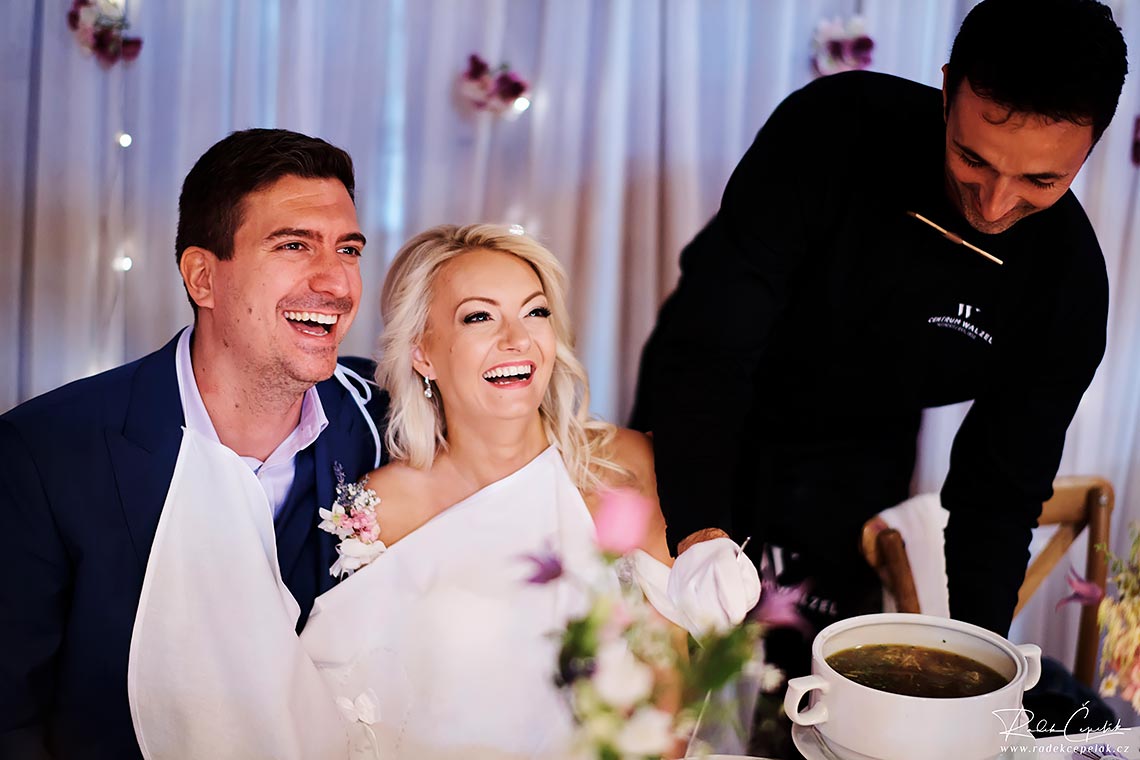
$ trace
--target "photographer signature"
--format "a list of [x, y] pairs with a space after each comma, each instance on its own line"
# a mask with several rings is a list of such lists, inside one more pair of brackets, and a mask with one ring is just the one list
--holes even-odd
[[1063, 728], [1059, 728], [1043, 719], [1034, 722], [1034, 712], [1021, 708], [994, 709], [993, 714], [1001, 721], [1004, 728], [1000, 733], [1007, 740], [1012, 737], [1033, 738], [1031, 731], [1040, 734], [1063, 734], [1071, 743], [1088, 743], [1094, 739], [1098, 741], [1106, 737], [1126, 733], [1132, 729], [1122, 727], [1119, 718], [1113, 725], [1107, 722], [1097, 729], [1087, 728], [1079, 730], [1070, 730], [1070, 724], [1082, 717], [1087, 719], [1090, 713], [1087, 700], [1068, 719]]

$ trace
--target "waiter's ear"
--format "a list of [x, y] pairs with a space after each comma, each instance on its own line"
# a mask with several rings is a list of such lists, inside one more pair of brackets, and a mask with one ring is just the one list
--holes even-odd
[[213, 308], [215, 299], [213, 287], [214, 275], [218, 261], [216, 256], [208, 250], [194, 246], [190, 246], [183, 251], [179, 264], [179, 269], [187, 291], [191, 299], [200, 308]]

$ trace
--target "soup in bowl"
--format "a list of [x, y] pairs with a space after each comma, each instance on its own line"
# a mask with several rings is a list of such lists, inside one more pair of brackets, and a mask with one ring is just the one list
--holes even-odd
[[[1016, 646], [997, 634], [973, 625], [938, 617], [901, 613], [858, 616], [831, 625], [817, 635], [812, 646], [812, 675], [790, 680], [784, 706], [791, 720], [800, 726], [815, 726], [825, 741], [835, 749], [888, 760], [981, 760], [996, 756], [1012, 741], [1007, 733], [1021, 707], [1023, 692], [1035, 684], [1040, 674], [1040, 649], [1033, 645]], [[806, 694], [809, 698], [809, 707], [802, 711], [799, 704]]]

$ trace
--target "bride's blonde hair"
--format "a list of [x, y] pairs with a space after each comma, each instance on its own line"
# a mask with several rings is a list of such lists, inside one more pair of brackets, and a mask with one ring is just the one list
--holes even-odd
[[444, 264], [474, 249], [496, 251], [512, 255], [527, 263], [538, 276], [551, 313], [550, 318], [556, 340], [555, 364], [539, 412], [548, 441], [559, 449], [573, 482], [582, 490], [593, 490], [601, 485], [600, 472], [607, 471], [623, 478], [630, 474], [608, 456], [617, 429], [611, 424], [590, 418], [588, 382], [584, 368], [574, 354], [565, 295], [566, 274], [555, 256], [535, 240], [499, 225], [481, 224], [464, 226], [440, 225], [419, 234], [402, 247], [386, 275], [381, 298], [383, 325], [376, 377], [378, 384], [389, 392], [391, 401], [385, 441], [391, 456], [421, 470], [431, 466], [437, 453], [446, 447], [446, 419], [439, 393], [425, 398], [423, 378], [413, 369], [413, 351], [425, 333], [435, 279]]

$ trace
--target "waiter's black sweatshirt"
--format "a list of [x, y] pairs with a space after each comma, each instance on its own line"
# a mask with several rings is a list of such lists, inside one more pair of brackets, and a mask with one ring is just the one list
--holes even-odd
[[[682, 253], [682, 279], [663, 309], [643, 360], [634, 425], [654, 431], [658, 488], [673, 544], [696, 529], [714, 526], [813, 554], [833, 563], [857, 562], [859, 528], [868, 517], [907, 498], [922, 408], [974, 400], [955, 441], [941, 499], [951, 515], [945, 541], [952, 616], [1006, 633], [1028, 558], [1030, 534], [1057, 470], [1067, 428], [1104, 352], [1108, 294], [1104, 261], [1091, 226], [1071, 190], [1052, 206], [991, 237], [974, 231], [949, 202], [945, 188], [945, 132], [940, 91], [888, 75], [857, 72], [822, 78], [788, 97], [772, 115], [729, 180], [719, 212]], [[915, 211], [1005, 261], [1000, 267], [908, 215]]]

